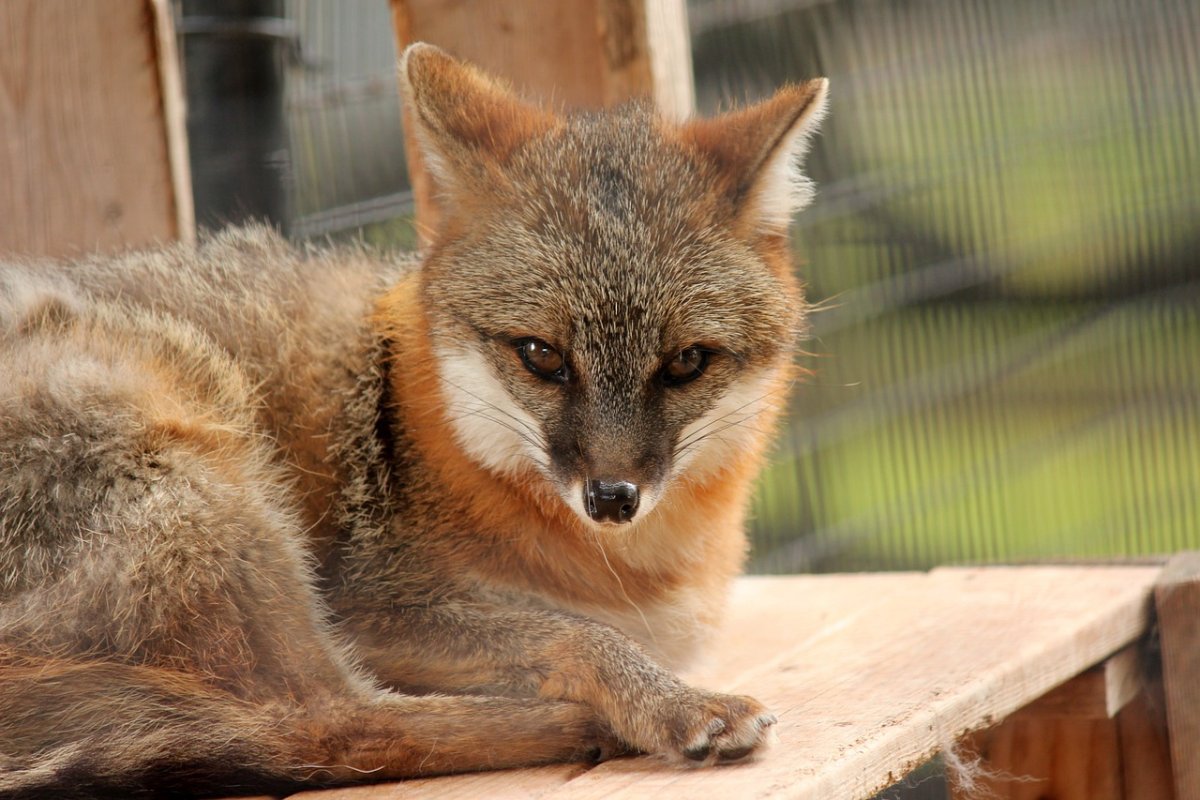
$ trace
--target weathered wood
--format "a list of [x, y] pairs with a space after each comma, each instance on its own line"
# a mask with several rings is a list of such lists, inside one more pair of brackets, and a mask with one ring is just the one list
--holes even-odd
[[[694, 96], [684, 0], [577, 0], [547, 3], [524, 0], [490, 0], [486, 3], [464, 3], [447, 0], [391, 0], [397, 44], [402, 48], [417, 40], [435, 44], [505, 79], [533, 101], [570, 108], [596, 108], [610, 106], [636, 96], [652, 97], [667, 114], [680, 119], [693, 113]], [[407, 137], [406, 151], [417, 210], [417, 228], [426, 244], [437, 220], [436, 189], [412, 137]], [[406, 130], [410, 123], [405, 109]]]
[[[704, 686], [756, 695], [779, 715], [779, 745], [754, 763], [704, 770], [678, 769], [653, 758], [619, 759], [579, 773], [559, 785], [520, 795], [553, 798], [734, 797], [743, 798], [867, 798], [968, 733], [991, 725], [1139, 638], [1147, 628], [1149, 603], [1158, 567], [1030, 567], [939, 570], [926, 574], [840, 575], [742, 579], [734, 590], [728, 621], [712, 647], [709, 663], [688, 676]], [[430, 779], [416, 785], [453, 796], [468, 781], [473, 796], [508, 796], [524, 771]], [[1060, 766], [1062, 775], [1079, 775], [1103, 756], [1116, 764], [1117, 735], [1112, 733], [1093, 738]], [[343, 795], [348, 800], [408, 796], [410, 783], [372, 789], [393, 794]], [[1120, 785], [1121, 774], [1090, 777], [1088, 786]]]
[[[414, 780], [397, 783], [308, 792], [292, 795], [293, 800], [477, 800], [482, 797], [491, 800], [529, 800], [542, 797], [586, 771], [583, 765], [572, 764], [550, 766], [502, 772], [455, 776], [453, 780], [437, 779]], [[499, 776], [503, 778], [500, 782], [495, 779]]]
[[1063, 714], [1019, 712], [992, 729], [971, 735], [959, 748], [962, 754], [981, 757], [969, 790], [952, 785], [953, 800], [1139, 800], [1173, 800], [1174, 796], [1165, 719], [1156, 711], [1148, 693], [1140, 692], [1126, 704], [1115, 718]]
[[1175, 800], [1165, 709], [1145, 691], [1121, 711], [1118, 717], [1118, 729], [1120, 738], [1124, 797], [1128, 800]]
[[182, 104], [169, 12], [165, 0], [106, 3], [79, 3], [72, 0], [9, 0], [0, 5], [0, 191], [0, 252], [59, 255], [97, 250], [110, 251], [193, 235]]
[[[788, 749], [750, 765], [707, 773], [665, 771], [644, 761], [606, 764], [572, 782], [552, 797], [635, 797], [650, 789], [684, 795], [803, 798], [864, 797], [894, 781], [965, 732], [998, 720], [1129, 642], [1146, 629], [1148, 588], [1157, 570], [1000, 569], [937, 571], [889, 591], [880, 587], [852, 606], [815, 643], [795, 645], [768, 671], [731, 687], [755, 694], [780, 712], [780, 738]], [[805, 595], [790, 595], [786, 606], [760, 609], [759, 627], [772, 626], [786, 637], [787, 624], [803, 613]], [[642, 778], [624, 788], [613, 778]], [[777, 589], [781, 598], [788, 595], [786, 582]], [[821, 591], [810, 583], [807, 592]]]
[[196, 234], [194, 202], [187, 134], [186, 97], [172, 13], [168, 0], [151, 0], [155, 31], [156, 63], [160, 84], [163, 122], [165, 131], [176, 226], [175, 237], [184, 242], [193, 242]]
[[[978, 772], [963, 776], [951, 774], [951, 796], [957, 800], [990, 797], [1000, 800], [1085, 800], [1121, 800], [1124, 796], [1122, 763], [1123, 745], [1116, 717], [1141, 691], [1139, 649], [1133, 644], [1018, 710], [994, 728], [968, 736], [959, 746], [962, 756], [979, 758]], [[955, 780], [966, 777], [972, 782], [959, 786]], [[1140, 743], [1133, 741], [1136, 730], [1130, 729], [1131, 747]]]
[[1102, 663], [1063, 684], [1016, 712], [1015, 717], [1070, 717], [1080, 719], [1112, 719], [1131, 701], [1138, 695], [1142, 688], [1141, 671], [1138, 646], [1129, 646], [1108, 658]]
[[1155, 589], [1155, 601], [1162, 647], [1164, 688], [1176, 795], [1181, 800], [1200, 800], [1200, 552], [1187, 552], [1174, 557], [1165, 568]]
[[997, 800], [1123, 800], [1121, 753], [1117, 724], [1114, 720], [1070, 717], [1026, 717], [1010, 718], [995, 728], [971, 737], [975, 750], [983, 760], [979, 766], [984, 770], [972, 792], [954, 791], [951, 796], [958, 800], [972, 800], [985, 797]]

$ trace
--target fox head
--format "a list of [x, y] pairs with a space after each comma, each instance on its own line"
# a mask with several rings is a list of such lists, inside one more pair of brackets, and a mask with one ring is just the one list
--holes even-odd
[[421, 289], [433, 354], [452, 431], [461, 450], [500, 480], [541, 483], [590, 526], [617, 526], [645, 519], [677, 482], [712, 477], [760, 447], [790, 383], [793, 342], [803, 319], [802, 297], [791, 271], [786, 226], [812, 192], [796, 166], [824, 109], [827, 81], [820, 79], [784, 89], [763, 103], [718, 118], [677, 124], [659, 118], [648, 103], [631, 103], [612, 111], [561, 115], [528, 105], [492, 79], [427, 44], [408, 47], [399, 70], [417, 140], [445, 200], [440, 227], [422, 268]]

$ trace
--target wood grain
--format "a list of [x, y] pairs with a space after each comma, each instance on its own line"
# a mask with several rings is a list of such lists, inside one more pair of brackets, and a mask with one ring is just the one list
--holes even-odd
[[1112, 719], [1142, 691], [1140, 648], [1135, 645], [1123, 649], [1100, 664], [1077, 676], [1016, 712], [1018, 717], [1072, 717], [1080, 719]]
[[1124, 794], [1125, 800], [1175, 800], [1165, 709], [1147, 693], [1143, 692], [1121, 711], [1118, 717], [1118, 729], [1120, 737]]
[[973, 736], [974, 749], [983, 760], [982, 765], [987, 774], [973, 792], [956, 791], [952, 796], [957, 800], [988, 797], [998, 800], [1123, 800], [1120, 741], [1116, 721], [1075, 717], [1043, 717], [1017, 716], [990, 730]]
[[587, 770], [584, 765], [568, 764], [499, 772], [455, 776], [451, 778], [422, 779], [396, 783], [299, 793], [291, 796], [295, 800], [477, 800], [482, 797], [491, 800], [533, 800], [544, 796]]
[[953, 800], [1127, 800], [1173, 800], [1174, 794], [1165, 719], [1147, 692], [1139, 692], [1111, 719], [1095, 716], [1017, 713], [995, 728], [968, 736], [965, 751], [982, 757], [982, 771], [972, 791], [952, 791]]
[[163, 123], [165, 130], [176, 225], [176, 237], [185, 242], [194, 242], [196, 234], [194, 203], [187, 135], [186, 98], [172, 13], [167, 0], [151, 0], [155, 35], [156, 61], [161, 91]]
[[1155, 598], [1162, 649], [1164, 686], [1176, 793], [1179, 800], [1200, 800], [1200, 552], [1188, 552], [1176, 556], [1167, 564], [1155, 589]]
[[182, 97], [164, 101], [164, 89], [178, 93], [179, 81], [159, 72], [164, 63], [174, 70], [165, 4], [157, 0], [81, 4], [72, 0], [8, 0], [0, 5], [0, 187], [0, 252], [58, 256], [89, 251], [112, 251], [190, 236], [190, 190], [186, 176], [186, 144], [180, 144]]
[[[652, 97], [667, 114], [678, 119], [690, 116], [695, 103], [684, 0], [576, 0], [548, 3], [525, 0], [490, 0], [486, 3], [471, 3], [458, 0], [391, 0], [398, 49], [419, 40], [435, 44], [509, 82], [518, 92], [537, 102], [568, 109], [604, 108], [635, 97]], [[426, 244], [437, 221], [436, 191], [412, 136], [406, 139], [406, 152], [417, 209], [417, 228]], [[405, 130], [412, 129], [405, 109]]]
[[[1139, 638], [1145, 632], [1157, 567], [1025, 567], [939, 570], [930, 573], [745, 578], [735, 585], [727, 622], [712, 647], [709, 662], [691, 673], [690, 679], [713, 688], [754, 694], [778, 712], [780, 741], [772, 751], [753, 763], [703, 770], [680, 770], [653, 758], [619, 759], [576, 774], [554, 787], [541, 784], [524, 794], [513, 787], [524, 771], [441, 778], [372, 789], [374, 795], [340, 795], [350, 800], [407, 796], [412, 786], [447, 796], [484, 796], [615, 799], [716, 797], [813, 799], [868, 798], [965, 734], [986, 728]], [[1089, 745], [1082, 757], [1063, 761], [1063, 775], [1077, 775], [1117, 745], [1116, 736], [1084, 734]], [[1092, 779], [1088, 786], [1111, 786], [1112, 775]], [[308, 800], [325, 800], [325, 794], [311, 793]]]

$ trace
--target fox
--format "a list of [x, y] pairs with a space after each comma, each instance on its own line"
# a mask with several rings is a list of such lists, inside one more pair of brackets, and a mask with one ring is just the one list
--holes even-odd
[[691, 686], [676, 675], [709, 641], [747, 552], [746, 506], [797, 371], [794, 354], [807, 312], [790, 253], [789, 222], [814, 191], [798, 169], [827, 104], [825, 78], [784, 87], [768, 99], [708, 119], [666, 120], [645, 100], [595, 112], [548, 109], [433, 45], [414, 43], [401, 54], [398, 77], [417, 141], [443, 195], [434, 241], [419, 255], [377, 253], [362, 245], [293, 245], [264, 225], [227, 229], [192, 243], [58, 261], [6, 258], [0, 268], [0, 798], [195, 795], [308, 788], [643, 754], [692, 767], [756, 758], [773, 739], [776, 717], [756, 699]]

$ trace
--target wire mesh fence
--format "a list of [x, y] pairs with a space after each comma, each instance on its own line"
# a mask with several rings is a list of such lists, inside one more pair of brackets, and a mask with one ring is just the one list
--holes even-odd
[[1196, 70], [1197, 10], [1188, 2], [840, 2], [781, 4], [704, 2], [695, 8], [759, 11], [744, 23], [728, 12], [694, 41], [700, 95], [709, 106], [740, 83], [760, 88], [806, 73], [829, 72], [836, 88], [832, 111], [810, 170], [825, 189], [815, 210], [796, 223], [811, 298], [826, 309], [814, 314], [807, 364], [814, 373], [799, 390], [783, 447], [756, 500], [755, 569], [769, 571], [918, 567], [947, 562], [1126, 556], [1196, 546], [1200, 537], [1200, 240], [1200, 96]]
[[[940, 563], [1133, 556], [1200, 546], [1200, 138], [1200, 9], [1190, 0], [963, 0], [691, 0], [689, 11], [699, 107], [703, 114], [765, 94], [783, 82], [827, 74], [833, 85], [831, 113], [808, 161], [820, 189], [816, 203], [795, 223], [796, 247], [814, 310], [792, 411], [753, 504], [753, 570], [760, 571], [914, 568]], [[395, 49], [386, 2], [292, 0], [284, 5], [300, 39], [285, 95], [292, 169], [293, 236], [357, 235], [381, 246], [412, 246], [411, 223], [394, 73]]]

